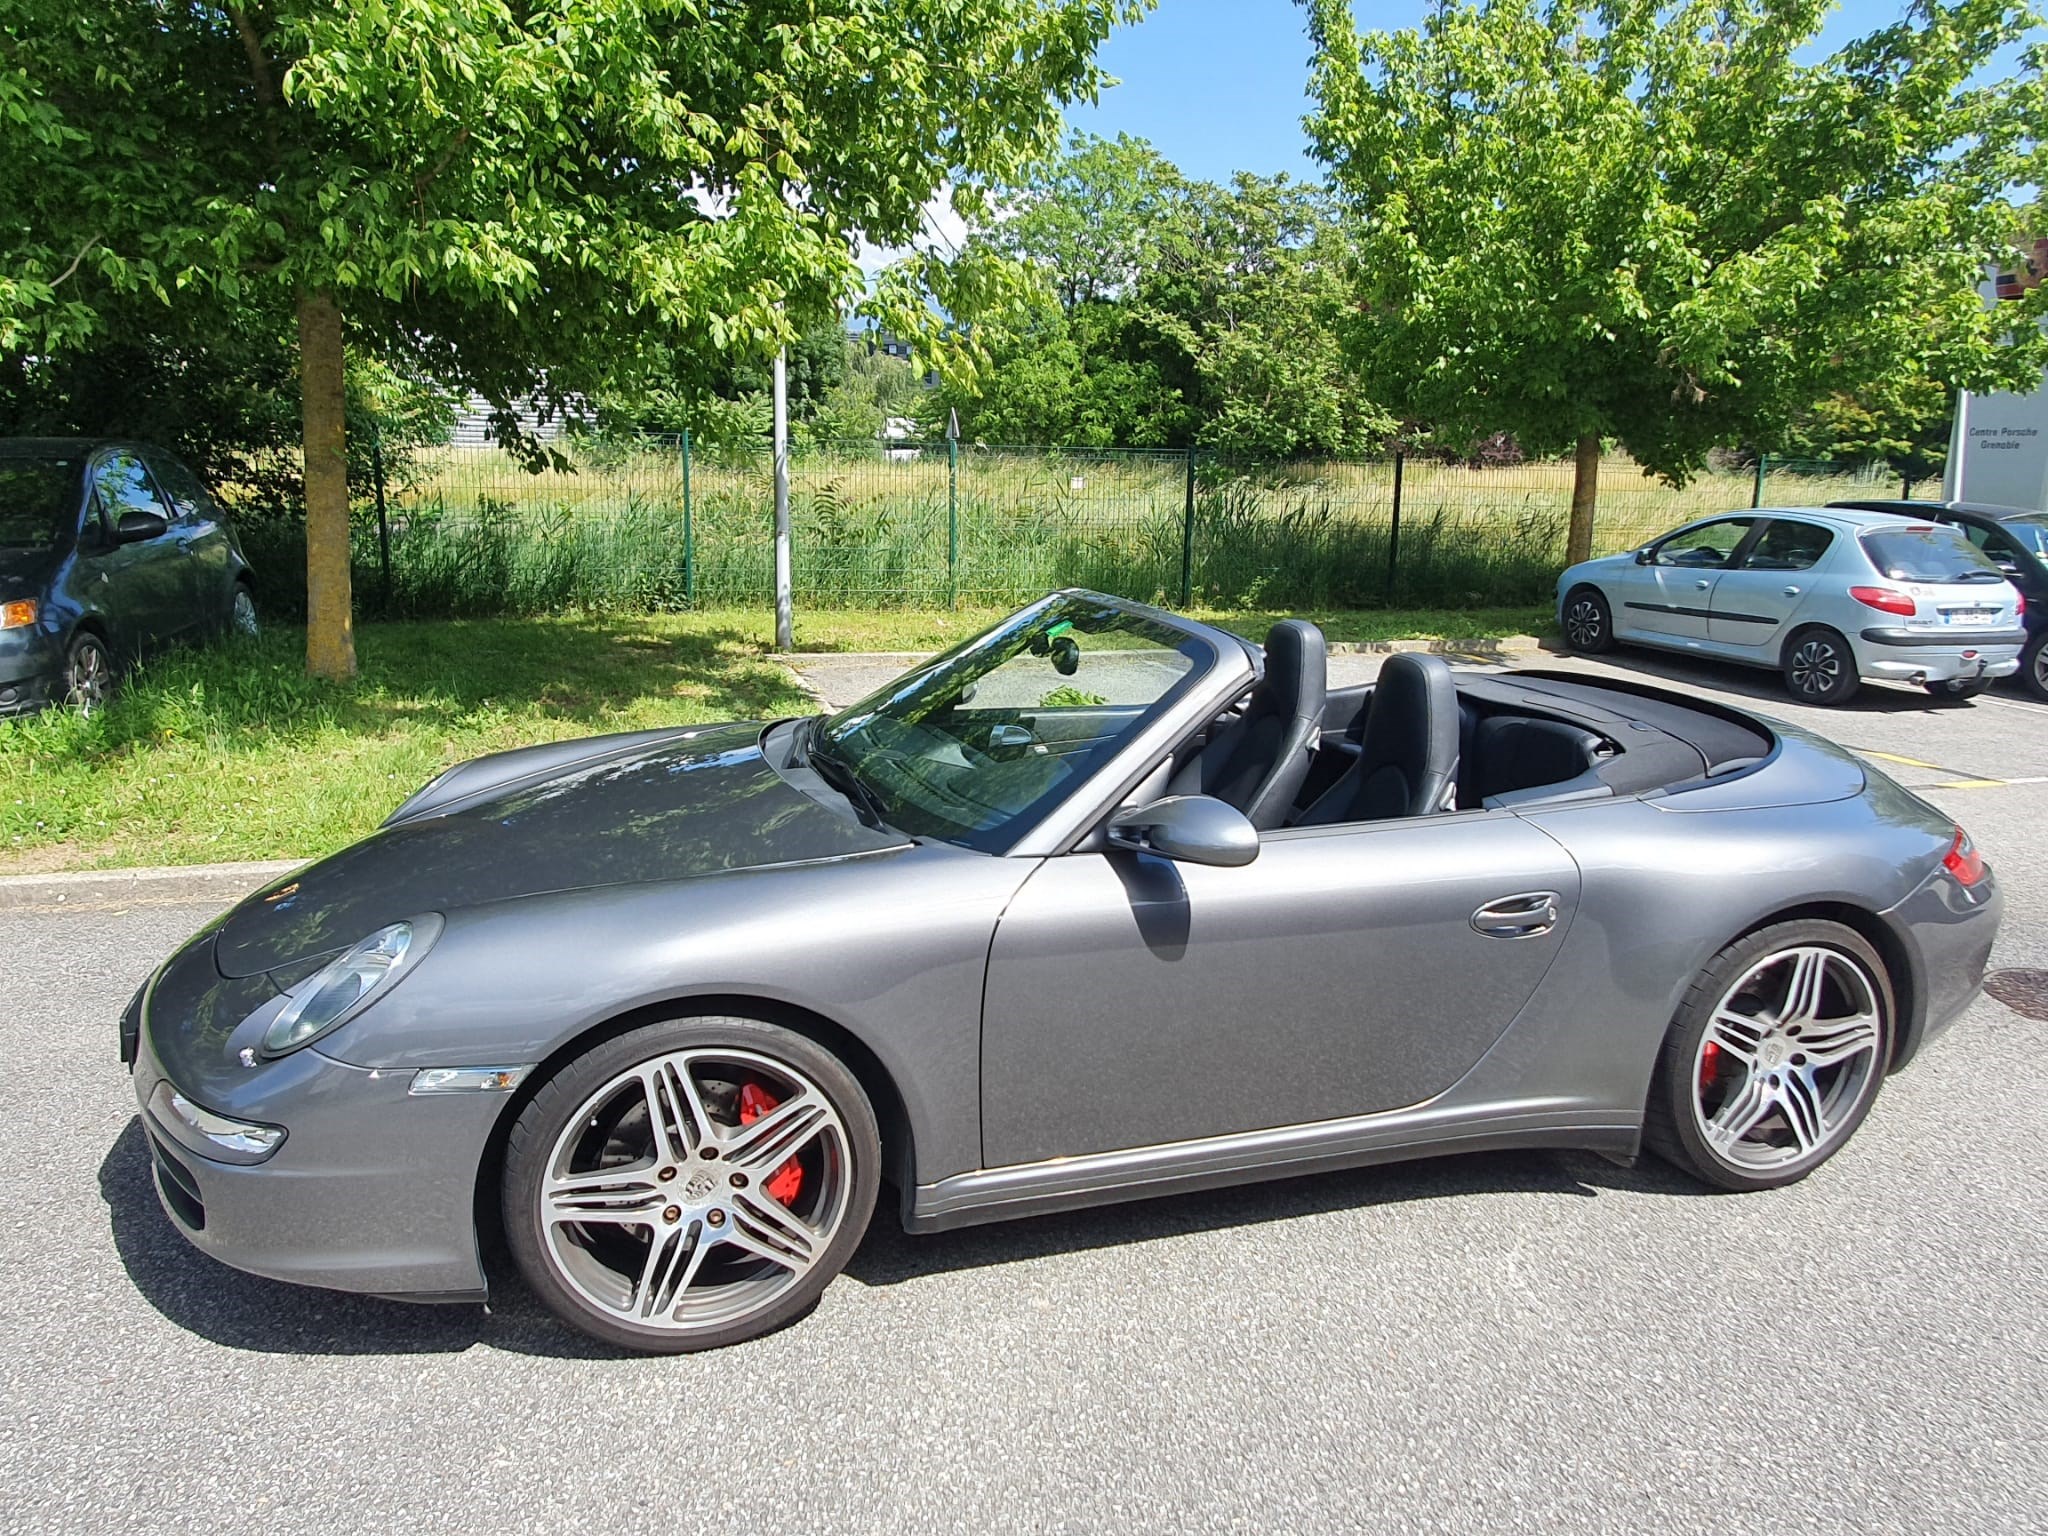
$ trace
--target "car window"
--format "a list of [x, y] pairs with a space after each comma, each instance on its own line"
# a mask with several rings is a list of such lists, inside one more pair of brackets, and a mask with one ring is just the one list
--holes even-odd
[[1924, 582], [2003, 581], [2003, 572], [1955, 526], [1926, 524], [1866, 529], [1859, 539], [1875, 570], [1892, 579]]
[[38, 457], [0, 457], [0, 547], [41, 550], [54, 548], [73, 533], [80, 500], [80, 458]]
[[208, 519], [211, 515], [210, 503], [196, 476], [181, 461], [159, 452], [153, 452], [149, 459], [149, 467], [162, 490], [172, 503], [178, 521], [189, 524]]
[[1719, 520], [1677, 533], [1654, 547], [1653, 563], [1664, 566], [1719, 568], [1725, 566], [1729, 557], [1751, 528], [1754, 519], [1745, 517]]
[[132, 453], [117, 451], [105, 455], [94, 468], [94, 482], [100, 502], [110, 524], [117, 524], [124, 514], [136, 511], [152, 513], [170, 522], [173, 514], [159, 497], [141, 460]]
[[1774, 519], [1769, 522], [1743, 562], [1744, 570], [1796, 571], [1809, 569], [1817, 563], [1833, 542], [1833, 532], [1819, 525], [1791, 519]]
[[928, 836], [988, 852], [1002, 852], [1072, 791], [1215, 664], [1209, 641], [1150, 615], [1088, 599], [1059, 594], [1031, 607], [975, 639], [912, 671], [821, 724], [812, 735], [808, 759], [827, 778], [844, 771], [889, 824], [914, 835]]
[[2048, 559], [2048, 514], [2035, 514], [2021, 517], [2009, 517], [2002, 520], [2001, 530], [2038, 558]]

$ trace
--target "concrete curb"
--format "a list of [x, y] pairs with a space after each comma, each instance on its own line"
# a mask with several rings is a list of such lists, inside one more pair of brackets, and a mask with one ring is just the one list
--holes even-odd
[[306, 859], [51, 873], [0, 877], [0, 911], [191, 905], [234, 902], [281, 875], [303, 866]]

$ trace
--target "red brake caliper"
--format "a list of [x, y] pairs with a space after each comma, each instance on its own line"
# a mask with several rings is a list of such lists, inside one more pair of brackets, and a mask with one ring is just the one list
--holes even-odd
[[[793, 1157], [784, 1162], [766, 1181], [764, 1187], [770, 1196], [786, 1206], [791, 1206], [800, 1193], [803, 1175], [800, 1163]], [[742, 1126], [750, 1125], [776, 1108], [779, 1101], [756, 1083], [749, 1082], [741, 1087], [738, 1104], [739, 1118]]]
[[1709, 1041], [1703, 1047], [1700, 1059], [1699, 1084], [1701, 1088], [1711, 1087], [1719, 1076], [1721, 1052], [1717, 1042]]

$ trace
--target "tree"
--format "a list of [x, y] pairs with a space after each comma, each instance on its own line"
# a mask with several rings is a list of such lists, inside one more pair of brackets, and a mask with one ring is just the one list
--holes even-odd
[[1306, 0], [1313, 43], [1311, 141], [1348, 202], [1357, 297], [1346, 344], [1368, 382], [1396, 409], [1456, 439], [1509, 431], [1531, 452], [1577, 452], [1569, 556], [1588, 553], [1601, 440], [1616, 439], [1647, 469], [1682, 482], [1719, 443], [1777, 447], [1822, 400], [1905, 375], [1976, 389], [2037, 382], [2044, 359], [2039, 300], [1987, 310], [1976, 291], [2010, 229], [2009, 192], [2032, 180], [2029, 157], [2043, 102], [2036, 49], [2026, 52], [2018, 78], [1983, 85], [1976, 77], [2033, 19], [2013, 0], [1916, 0], [1908, 16], [1813, 65], [1798, 62], [1830, 7], [1822, 0], [1443, 0], [1420, 31], [1358, 33], [1348, 0]]
[[1341, 247], [1323, 189], [1241, 174], [1228, 186], [1189, 180], [1143, 140], [1078, 137], [1011, 199], [1004, 217], [971, 240], [1042, 276], [1042, 296], [970, 387], [943, 390], [937, 415], [956, 408], [972, 433], [984, 440], [1083, 446], [1210, 447], [1229, 455], [1265, 458], [1359, 451], [1381, 439], [1390, 423], [1354, 384], [1333, 329], [1345, 298]]
[[[963, 199], [1050, 143], [1062, 104], [1098, 89], [1094, 51], [1116, 18], [1136, 19], [1144, 0], [739, 0], [600, 0], [554, 5], [484, 0], [396, 0], [358, 7], [300, 0], [181, 4], [155, 0], [77, 7], [60, 0], [0, 0], [0, 350], [45, 356], [96, 332], [109, 308], [142, 293], [178, 309], [190, 303], [288, 306], [297, 334], [308, 531], [308, 668], [336, 678], [353, 673], [344, 458], [345, 359], [353, 348], [481, 393], [504, 413], [531, 393], [546, 407], [644, 371], [659, 350], [766, 352], [830, 312], [856, 287], [856, 240], [907, 245], [949, 175]], [[883, 288], [876, 302], [908, 312], [920, 284], [963, 302], [1002, 283], [987, 266], [951, 271], [927, 259]]]

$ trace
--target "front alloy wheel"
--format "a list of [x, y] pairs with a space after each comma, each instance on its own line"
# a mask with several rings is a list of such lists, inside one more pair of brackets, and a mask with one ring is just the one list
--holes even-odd
[[681, 1352], [737, 1342], [780, 1327], [813, 1303], [847, 1260], [867, 1225], [878, 1187], [879, 1140], [871, 1108], [857, 1082], [838, 1061], [807, 1039], [755, 1020], [707, 1019], [652, 1026], [603, 1045], [547, 1083], [519, 1117], [508, 1146], [505, 1222], [510, 1243], [528, 1282], [565, 1321], [609, 1342], [648, 1352]]
[[1661, 1155], [1711, 1183], [1736, 1191], [1773, 1187], [1801, 1179], [1841, 1148], [1869, 1110], [1890, 1057], [1894, 1002], [1882, 963], [1860, 935], [1833, 923], [1804, 920], [1776, 926], [1729, 947], [1703, 973], [1671, 1027], [1646, 1119], [1645, 1138]]
[[247, 638], [254, 638], [260, 633], [260, 623], [252, 591], [246, 583], [237, 582], [231, 603], [229, 627], [232, 634]]

